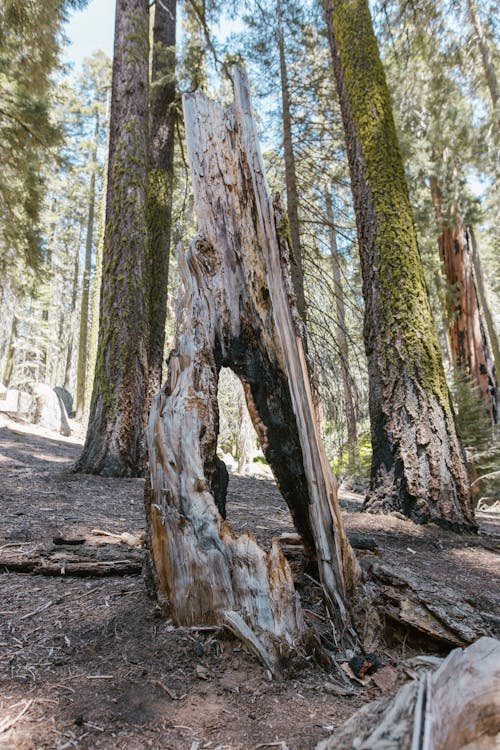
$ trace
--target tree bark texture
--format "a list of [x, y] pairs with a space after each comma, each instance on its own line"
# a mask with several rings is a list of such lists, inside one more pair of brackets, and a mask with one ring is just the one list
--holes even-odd
[[289, 237], [292, 252], [291, 277], [296, 299], [297, 309], [302, 320], [306, 320], [306, 305], [305, 301], [302, 250], [300, 236], [300, 227], [298, 211], [298, 195], [292, 132], [291, 109], [283, 25], [283, 16], [281, 2], [277, 0], [278, 26], [278, 40], [282, 101], [283, 142], [284, 147], [285, 175]]
[[158, 592], [168, 597], [174, 620], [180, 624], [224, 621], [227, 612], [236, 611], [273, 653], [305, 632], [288, 564], [275, 541], [266, 555], [250, 533], [237, 538], [222, 517], [227, 480], [216, 456], [218, 425], [217, 383], [220, 367], [229, 366], [242, 380], [251, 417], [264, 451], [306, 546], [317, 554], [319, 570], [340, 647], [355, 636], [348, 630], [347, 593], [356, 585], [358, 566], [342, 526], [337, 497], [337, 490], [319, 438], [301, 338], [301, 328], [288, 269], [289, 249], [281, 230], [285, 217], [278, 199], [272, 200], [268, 191], [251, 108], [248, 81], [243, 70], [234, 69], [235, 104], [226, 111], [199, 92], [184, 98], [185, 123], [199, 232], [186, 257], [179, 255], [185, 296], [180, 300], [176, 347], [171, 355], [165, 389], [154, 399], [147, 432], [151, 478], [145, 501], [150, 524], [149, 543]]
[[148, 155], [148, 55], [149, 10], [147, 0], [118, 0], [116, 10], [115, 42], [111, 102], [108, 173], [97, 359], [87, 436], [83, 451], [76, 467], [79, 471], [110, 476], [136, 476], [140, 470], [141, 456], [140, 442], [145, 418], [147, 387], [147, 359], [146, 348], [148, 325], [146, 302], [147, 283], [146, 260], [147, 251], [146, 190]]
[[151, 398], [160, 389], [164, 359], [165, 326], [167, 309], [172, 204], [176, 84], [175, 77], [176, 14], [176, 0], [164, 0], [155, 3], [154, 16], [149, 125], [150, 129], [150, 146], [148, 184], [149, 278], [149, 341], [148, 346], [149, 392]]
[[440, 352], [429, 303], [387, 85], [374, 33], [367, 0], [323, 0], [336, 80], [345, 132], [357, 226], [365, 304], [364, 339], [368, 362], [370, 414], [373, 453], [370, 490], [365, 506], [369, 510], [400, 511], [418, 523], [434, 521], [458, 530], [475, 526], [464, 454], [457, 435]]
[[447, 305], [448, 327], [453, 364], [472, 378], [479, 390], [489, 418], [493, 422], [497, 421], [497, 383], [494, 363], [489, 350], [486, 334], [482, 321], [474, 271], [473, 250], [469, 233], [457, 215], [456, 209], [454, 206], [448, 219], [442, 214], [441, 193], [437, 179], [431, 176], [430, 183], [432, 196], [436, 217], [441, 226], [441, 233], [439, 237], [439, 248], [443, 266], [444, 275], [448, 286]]
[[85, 382], [87, 371], [88, 349], [88, 330], [90, 307], [90, 282], [94, 229], [97, 158], [97, 152], [99, 140], [99, 113], [96, 108], [95, 117], [95, 126], [94, 141], [90, 158], [93, 165], [89, 187], [89, 197], [86, 234], [85, 255], [82, 283], [82, 290], [80, 310], [80, 318], [76, 394], [76, 403], [75, 408], [77, 418], [82, 418], [85, 408]]

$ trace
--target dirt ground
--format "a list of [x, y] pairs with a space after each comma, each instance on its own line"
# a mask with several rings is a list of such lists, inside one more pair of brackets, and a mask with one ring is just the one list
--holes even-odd
[[[352, 695], [338, 695], [334, 675], [312, 662], [287, 680], [269, 682], [260, 666], [241, 644], [222, 630], [176, 629], [148, 597], [141, 574], [141, 533], [143, 529], [143, 480], [110, 479], [70, 473], [81, 443], [2, 417], [0, 424], [0, 504], [3, 521], [0, 534], [0, 748], [31, 750], [78, 748], [98, 749], [249, 750], [274, 747], [280, 750], [310, 750], [365, 702], [378, 698], [383, 690], [395, 691], [412, 673], [408, 666], [414, 652], [403, 644], [389, 646], [381, 652], [382, 659], [396, 668], [399, 679], [390, 686], [353, 684]], [[418, 527], [401, 518], [361, 514], [361, 496], [341, 492], [348, 532], [368, 534], [377, 540], [379, 557], [452, 587], [478, 609], [498, 616], [500, 517], [499, 508], [479, 513], [480, 536], [458, 536], [431, 526]], [[292, 529], [286, 506], [272, 481], [231, 477], [227, 516], [237, 530], [251, 529], [261, 543]], [[322, 621], [320, 590], [309, 580], [296, 582], [307, 598], [309, 624]], [[97, 571], [104, 577], [89, 576]]]

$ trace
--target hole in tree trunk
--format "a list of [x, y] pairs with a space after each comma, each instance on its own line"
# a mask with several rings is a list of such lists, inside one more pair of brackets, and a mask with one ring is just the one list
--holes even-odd
[[264, 549], [269, 549], [273, 538], [285, 533], [294, 534], [295, 530], [288, 507], [275, 483], [272, 472], [263, 455], [247, 406], [243, 387], [239, 379], [230, 368], [222, 368], [219, 375], [218, 392], [219, 416], [219, 431], [217, 453], [226, 465], [230, 476], [226, 504], [226, 515], [237, 534], [250, 530]]

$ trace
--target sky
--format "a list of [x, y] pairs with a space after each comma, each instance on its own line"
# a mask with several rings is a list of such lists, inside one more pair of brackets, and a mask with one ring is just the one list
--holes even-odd
[[90, 56], [95, 50], [102, 49], [111, 57], [113, 52], [114, 19], [115, 9], [115, 0], [91, 0], [87, 7], [82, 11], [76, 11], [72, 13], [65, 30], [69, 43], [63, 50], [63, 63], [74, 63], [75, 68], [79, 68], [84, 58]]
[[[65, 30], [69, 43], [63, 50], [63, 62], [73, 64], [76, 71], [80, 67], [84, 58], [90, 56], [96, 49], [103, 49], [111, 58], [113, 53], [114, 18], [115, 12], [115, 0], [91, 0], [85, 9], [81, 11], [74, 11], [71, 15]], [[231, 33], [242, 29], [241, 21], [225, 18], [224, 13], [221, 22], [212, 32], [220, 42]], [[179, 29], [178, 34], [181, 39], [183, 29]]]

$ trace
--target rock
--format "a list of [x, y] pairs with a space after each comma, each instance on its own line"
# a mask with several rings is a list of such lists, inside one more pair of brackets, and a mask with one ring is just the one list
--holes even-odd
[[49, 385], [42, 383], [35, 383], [32, 388], [34, 403], [31, 413], [31, 421], [46, 429], [54, 431], [66, 436], [71, 435], [66, 409], [62, 400], [54, 390]]
[[30, 411], [32, 404], [32, 398], [30, 394], [16, 389], [6, 389], [4, 394], [0, 398], [0, 412], [15, 414], [18, 416], [25, 416]]
[[65, 387], [56, 386], [54, 389], [55, 392], [62, 401], [66, 410], [67, 415], [71, 416], [73, 412], [73, 397], [69, 391]]

